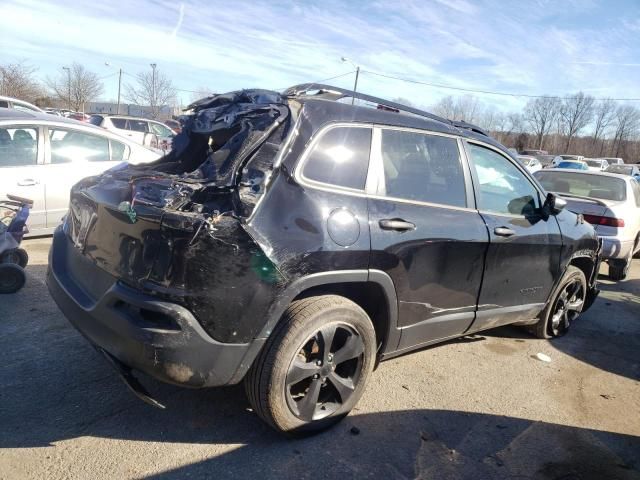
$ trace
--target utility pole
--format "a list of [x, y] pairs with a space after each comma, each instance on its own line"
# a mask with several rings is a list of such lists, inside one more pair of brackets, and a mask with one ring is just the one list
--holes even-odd
[[352, 105], [354, 105], [355, 101], [355, 96], [357, 92], [357, 88], [359, 76], [360, 69], [359, 65], [357, 65], [347, 57], [341, 57], [341, 61], [344, 62], [350, 63], [356, 70], [355, 71], [355, 79], [353, 91], [352, 101]]
[[157, 115], [155, 111], [156, 95], [156, 94], [155, 72], [157, 64], [153, 63], [149, 65], [152, 67], [152, 88], [151, 105], [152, 115], [154, 119]]
[[65, 70], [66, 70], [68, 75], [68, 109], [71, 110], [71, 77], [70, 68], [68, 67], [62, 67], [64, 71]]
[[[121, 67], [118, 70], [118, 84], [117, 105], [117, 109], [116, 114], [119, 114], [120, 109], [121, 95], [121, 82], [123, 71]], [[109, 62], [105, 62], [105, 66], [111, 67], [111, 65]]]

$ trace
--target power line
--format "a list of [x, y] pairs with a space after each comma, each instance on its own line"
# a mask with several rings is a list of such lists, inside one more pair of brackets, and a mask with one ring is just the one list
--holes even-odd
[[[327, 78], [319, 80], [312, 82], [307, 82], [311, 85], [319, 84], [328, 81], [343, 77], [349, 75], [355, 74], [355, 70], [352, 71], [348, 72], [342, 74]], [[284, 90], [290, 87], [292, 85], [290, 85], [286, 87], [281, 87], [273, 89], [277, 91]]]
[[[361, 70], [361, 73], [368, 74], [380, 77], [416, 84], [451, 90], [462, 91], [472, 93], [477, 93], [501, 96], [533, 98], [560, 99], [566, 98], [563, 96], [541, 95], [535, 95], [520, 93], [515, 93], [501, 92], [477, 89], [458, 87], [447, 85], [399, 77], [387, 74], [365, 70]], [[640, 98], [593, 98], [597, 101], [613, 100], [616, 101], [640, 101]]]

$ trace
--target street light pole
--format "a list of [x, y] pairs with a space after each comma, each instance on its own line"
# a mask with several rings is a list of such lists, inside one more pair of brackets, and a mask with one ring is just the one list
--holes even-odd
[[157, 64], [153, 63], [149, 65], [152, 67], [152, 90], [151, 103], [152, 115], [155, 119], [156, 115], [155, 110], [156, 95], [156, 91], [155, 74]]
[[64, 71], [65, 70], [66, 70], [68, 75], [68, 109], [71, 110], [71, 77], [70, 68], [68, 67], [62, 67]]

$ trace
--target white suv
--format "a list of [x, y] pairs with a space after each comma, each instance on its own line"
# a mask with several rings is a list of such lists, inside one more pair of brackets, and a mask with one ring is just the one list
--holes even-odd
[[123, 136], [128, 137], [135, 142], [145, 146], [165, 151], [169, 150], [171, 147], [172, 140], [176, 133], [168, 127], [160, 122], [143, 118], [118, 115], [95, 114], [90, 117], [89, 122], [95, 125], [117, 133]]

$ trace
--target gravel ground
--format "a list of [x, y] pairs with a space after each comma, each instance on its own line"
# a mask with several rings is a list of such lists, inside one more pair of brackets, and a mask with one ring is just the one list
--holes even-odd
[[[640, 260], [635, 260], [629, 280], [616, 284], [601, 276], [602, 293], [593, 308], [576, 323], [568, 336], [552, 342], [534, 339], [515, 327], [501, 328], [434, 347], [382, 363], [355, 411], [333, 430], [302, 440], [288, 440], [269, 430], [248, 407], [241, 386], [189, 391], [143, 378], [150, 391], [168, 406], [165, 412], [148, 406], [130, 394], [113, 370], [64, 319], [43, 285], [50, 239], [33, 239], [23, 243], [31, 255], [28, 285], [18, 294], [0, 297], [0, 468], [1, 479], [42, 478], [274, 478], [497, 479], [508, 478], [555, 479], [640, 479]], [[550, 364], [534, 358], [538, 352], [550, 356]]]

